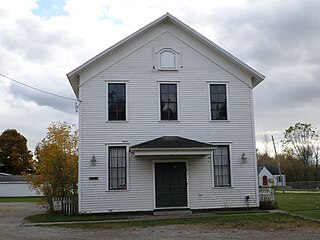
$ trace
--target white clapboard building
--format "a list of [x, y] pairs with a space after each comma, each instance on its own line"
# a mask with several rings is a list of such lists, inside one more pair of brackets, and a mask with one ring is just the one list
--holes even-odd
[[247, 199], [251, 208], [259, 206], [252, 90], [263, 80], [264, 76], [229, 53], [173, 16], [168, 13], [102, 52], [67, 74], [70, 83], [79, 101], [79, 130], [80, 134], [79, 157], [79, 212], [84, 213], [142, 211], [152, 211], [164, 209], [202, 209], [247, 207]]

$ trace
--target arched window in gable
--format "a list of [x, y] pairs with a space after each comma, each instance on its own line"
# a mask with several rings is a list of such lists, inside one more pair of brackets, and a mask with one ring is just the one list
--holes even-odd
[[164, 48], [157, 53], [158, 55], [158, 70], [177, 70], [177, 58], [178, 53], [172, 49], [170, 48]]

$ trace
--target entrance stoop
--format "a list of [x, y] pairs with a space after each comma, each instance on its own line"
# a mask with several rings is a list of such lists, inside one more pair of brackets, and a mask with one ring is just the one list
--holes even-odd
[[156, 216], [188, 216], [192, 215], [192, 211], [190, 209], [186, 209], [180, 210], [174, 209], [176, 210], [157, 210], [153, 211], [153, 215]]

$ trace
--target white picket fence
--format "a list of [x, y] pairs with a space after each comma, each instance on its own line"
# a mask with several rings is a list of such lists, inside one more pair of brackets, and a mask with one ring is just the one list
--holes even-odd
[[275, 188], [267, 187], [259, 187], [259, 201], [262, 202], [269, 202], [274, 203], [275, 201]]
[[53, 200], [53, 210], [57, 212], [61, 212], [62, 214], [69, 215], [74, 215], [78, 213], [78, 197], [76, 194], [75, 196], [65, 197], [54, 197]]

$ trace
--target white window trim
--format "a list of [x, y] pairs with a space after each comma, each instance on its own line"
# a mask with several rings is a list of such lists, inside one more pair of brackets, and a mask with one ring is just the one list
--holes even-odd
[[[110, 79], [105, 81], [106, 83], [106, 122], [113, 123], [119, 123], [128, 122], [128, 81], [130, 80], [122, 80]], [[125, 109], [126, 111], [125, 120], [110, 120], [108, 119], [109, 115], [109, 105], [108, 98], [109, 100], [108, 93], [108, 84], [111, 83], [120, 83], [125, 84], [126, 103]]]
[[[229, 97], [229, 81], [214, 81], [210, 80], [212, 81], [207, 81], [208, 85], [208, 102], [209, 118], [209, 122], [216, 122], [214, 123], [223, 122], [230, 122], [230, 118]], [[225, 120], [212, 120], [211, 117], [211, 100], [210, 89], [210, 85], [212, 85], [213, 84], [222, 84], [226, 85], [226, 90], [227, 108], [227, 119]]]
[[212, 150], [211, 159], [211, 167], [212, 175], [211, 173], [212, 181], [212, 188], [216, 188], [214, 189], [221, 188], [225, 189], [228, 188], [233, 188], [233, 175], [232, 152], [232, 143], [230, 142], [209, 142], [214, 146], [229, 146], [229, 153], [230, 175], [230, 186], [215, 186], [214, 175], [214, 163], [213, 152]]
[[[180, 81], [168, 80], [170, 81], [160, 81], [159, 79], [158, 84], [158, 121], [160, 122], [169, 123], [180, 122], [180, 102], [179, 91], [180, 85], [179, 87]], [[160, 85], [162, 84], [176, 84], [177, 86], [177, 120], [161, 120], [161, 107], [160, 90]]]
[[[129, 177], [129, 153], [130, 155], [129, 148], [129, 143], [107, 143], [106, 146], [106, 191], [115, 191], [119, 192], [128, 191], [130, 190]], [[109, 189], [109, 147], [126, 147], [126, 182], [127, 188], [125, 189]]]
[[[179, 53], [171, 48], [163, 48], [157, 52], [155, 53], [157, 54], [158, 68], [159, 71], [177, 71], [178, 69], [178, 55]], [[174, 67], [170, 68], [169, 66], [169, 68], [163, 67], [161, 65], [161, 53], [162, 53], [166, 51], [171, 52], [174, 56]]]

